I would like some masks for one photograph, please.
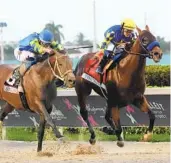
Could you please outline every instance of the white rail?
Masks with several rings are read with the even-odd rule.
[[[170,88],[146,88],[145,95],[170,95]],[[58,90],[57,92],[57,96],[76,96],[76,93],[74,89],[65,89],[63,90]],[[93,90],[91,94],[93,96],[98,96],[98,94],[96,94]]]

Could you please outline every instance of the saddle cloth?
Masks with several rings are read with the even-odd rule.
[[[100,62],[103,57],[103,53],[104,52],[100,51],[99,52],[95,54],[96,55],[92,57],[94,58],[90,58],[86,63],[84,71],[82,75],[82,79],[83,78],[97,85],[97,86],[101,86],[102,88],[106,89],[105,85],[106,77],[106,71],[104,67],[104,73],[102,77],[102,84],[101,82],[101,78],[100,74],[97,73],[96,70]]]
[[[20,77],[18,71],[19,67],[17,67],[17,69],[16,67],[10,75],[9,75],[7,79],[4,83],[4,91],[12,93],[18,93],[18,86],[20,82]]]

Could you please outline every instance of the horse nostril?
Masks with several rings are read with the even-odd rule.
[[[69,79],[68,82],[72,84],[75,84],[75,80],[73,80]]]
[[[67,81],[70,82],[70,83],[74,81],[70,79]]]

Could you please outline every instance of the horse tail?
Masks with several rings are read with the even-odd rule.
[[[76,65],[74,72],[73,70],[74,75],[79,75],[79,76],[83,73],[85,65],[88,59],[92,58],[93,55],[95,55],[95,53],[87,53],[89,54],[84,54],[83,57],[82,55],[80,59]]]
[[[79,65],[81,58],[80,59],[77,63],[75,69],[73,71],[74,75],[76,75],[76,73],[78,70]]]

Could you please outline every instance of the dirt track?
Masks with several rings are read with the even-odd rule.
[[[62,162],[69,163],[78,163],[82,162],[87,163],[142,163],[169,163],[170,155],[170,143],[159,143],[129,142],[125,142],[125,146],[122,148],[117,147],[115,142],[97,142],[95,146],[91,146],[86,142],[70,142],[63,144],[59,144],[59,142],[52,141],[44,142],[43,147],[43,152],[39,154],[36,153],[37,142],[28,142],[6,141],[0,141],[0,163],[54,163],[59,162],[64,163]]]

